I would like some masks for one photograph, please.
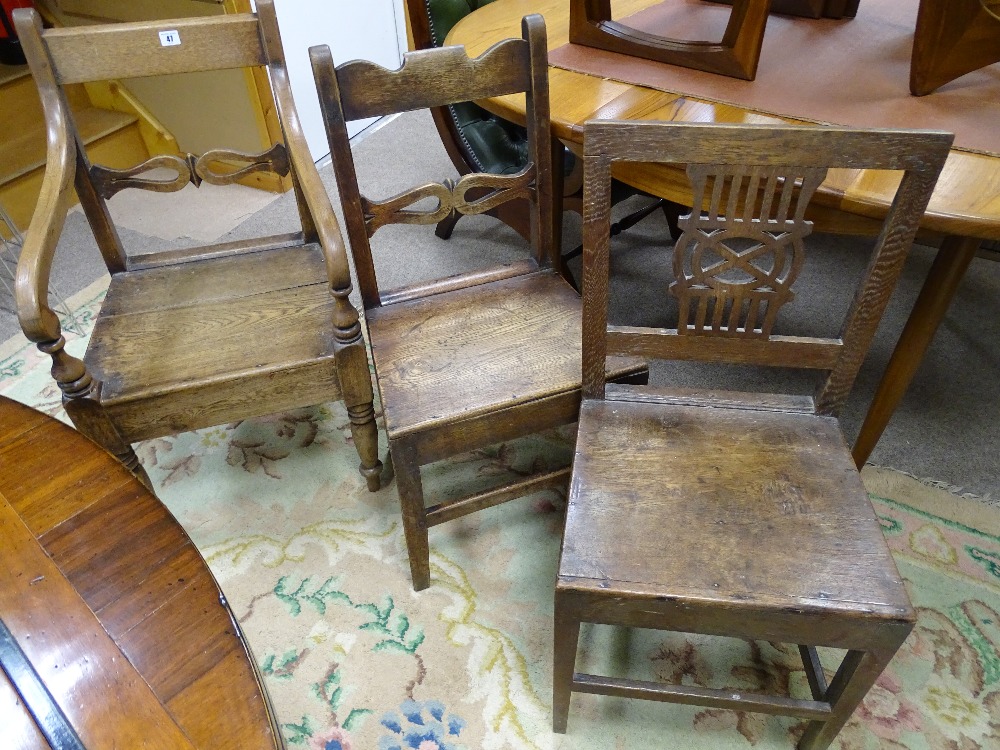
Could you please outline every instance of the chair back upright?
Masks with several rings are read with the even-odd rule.
[[[592,121],[585,124],[583,398],[596,399],[634,398],[645,387],[607,384],[603,376],[605,356],[617,355],[811,369],[825,373],[813,397],[804,406],[817,414],[836,415],[846,400],[898,277],[952,140],[950,133],[900,130],[859,130],[831,127],[681,124],[649,122]],[[824,338],[774,334],[773,327],[783,305],[794,299],[793,285],[806,259],[805,241],[813,226],[805,217],[806,208],[830,168],[898,170],[903,176],[855,295],[837,335]],[[611,165],[621,161],[685,165],[694,198],[692,211],[681,219],[682,236],[675,245],[673,259],[674,280],[669,290],[679,303],[678,325],[671,329],[607,325]]]
[[[538,266],[552,266],[554,249],[553,184],[548,97],[546,39],[542,17],[533,14],[522,21],[523,38],[502,41],[475,59],[468,58],[462,46],[408,52],[399,70],[389,71],[368,61],[353,61],[335,67],[328,46],[312,47],[310,53],[333,157],[335,175],[345,213],[345,220],[364,308],[378,307],[397,297],[379,289],[369,239],[386,224],[437,224],[454,209],[463,214],[481,214],[509,200],[529,199],[533,260]],[[526,113],[530,159],[517,174],[466,173],[456,182],[433,183],[416,187],[385,200],[371,200],[361,194],[347,132],[348,121],[444,106],[450,103],[525,93]],[[425,198],[437,199],[437,205],[430,209],[409,208]]]

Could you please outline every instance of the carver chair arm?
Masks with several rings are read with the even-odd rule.
[[[269,62],[271,84],[290,162],[310,216],[302,216],[303,228],[307,240],[318,240],[324,254],[330,286],[335,290],[349,292],[352,287],[346,247],[340,227],[328,195],[310,154],[293,98],[282,46],[279,38],[269,38],[269,32],[278,28],[273,5],[268,4],[258,7],[258,14],[267,15],[267,23],[262,26],[263,40]]]
[[[65,103],[58,88],[47,54],[37,43],[37,35],[24,33],[31,25],[37,23],[40,31],[40,22],[29,10],[19,9],[12,14],[27,55],[43,60],[36,78],[43,109],[46,113],[46,163],[39,198],[24,239],[16,272],[15,285],[15,298],[19,322],[26,337],[36,343],[55,341],[62,337],[59,319],[48,303],[48,292],[53,256],[67,216],[72,196],[72,183],[76,167],[78,146],[72,134]]]

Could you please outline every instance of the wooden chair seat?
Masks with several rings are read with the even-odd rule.
[[[581,409],[572,499],[567,510],[564,547],[559,572],[560,590],[580,592],[595,601],[615,598],[623,586],[644,602],[635,609],[657,609],[656,628],[712,632],[710,611],[717,612],[722,634],[731,632],[735,624],[723,620],[736,604],[744,621],[766,617],[766,625],[743,628],[747,637],[788,641],[803,636],[791,624],[817,617],[816,628],[832,614],[896,621],[914,616],[873,510],[835,418],[809,414],[694,405],[587,400]],[[684,615],[695,604],[700,612],[699,627],[693,628]],[[862,648],[856,637],[837,644],[842,648]]]
[[[387,433],[394,438],[515,407],[550,396],[569,395],[578,402],[581,365],[581,310],[579,297],[554,270],[549,269],[369,310],[367,321],[373,356],[382,389],[382,402]],[[642,362],[618,358],[610,373],[614,378],[645,369]]]
[[[335,306],[325,278],[325,266],[321,249],[316,243],[135,271],[114,276],[83,362],[102,383],[101,403],[135,441],[174,431],[197,428],[340,398],[333,337],[328,333]],[[177,418],[175,403],[186,392],[199,395],[199,408]],[[233,399],[233,392],[245,392],[245,399]]]

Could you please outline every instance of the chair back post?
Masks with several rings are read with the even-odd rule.
[[[257,7],[261,44],[267,59],[267,65],[281,132],[289,154],[289,171],[305,242],[318,242],[323,250],[331,292],[338,301],[334,333],[343,345],[362,340],[358,313],[348,298],[353,288],[347,254],[338,222],[328,195],[311,156],[293,98],[276,12],[272,0],[258,0]]]
[[[364,219],[364,210],[347,128],[347,122],[341,102],[341,89],[331,50],[328,44],[310,47],[309,53],[325,128],[331,151],[332,165],[341,202],[344,209],[344,219],[363,305],[366,310],[380,306],[380,300],[368,232]]]
[[[906,130],[861,130],[835,127],[678,124],[673,123],[594,121],[585,124],[584,299],[584,398],[605,398],[605,388],[597,375],[607,355],[627,355],[819,370],[825,374],[813,396],[812,407],[817,414],[836,416],[846,400],[905,261],[953,139],[952,133]],[[792,299],[791,287],[802,261],[801,240],[812,227],[804,218],[805,205],[829,168],[894,170],[904,172],[864,273],[837,337],[815,338],[771,334],[771,326],[781,304]],[[696,207],[681,221],[685,232],[675,245],[673,294],[680,300],[681,317],[675,330],[607,325],[610,168],[615,161],[685,165],[695,189]],[[755,241],[763,261],[754,267],[755,255],[745,256],[711,237],[721,229],[726,238],[740,237]],[[713,267],[688,270],[688,253],[721,258]],[[722,278],[728,267],[754,276],[746,282]],[[774,253],[774,267],[767,271],[767,252]],[[790,269],[779,273],[779,261]]]
[[[553,267],[557,265],[560,249],[556,245],[558,238],[556,231],[553,165],[553,155],[548,82],[547,37],[543,18],[536,13],[522,18],[522,36],[529,46],[531,86],[526,93],[526,117],[530,158],[535,164],[535,185],[533,199],[536,210],[531,213],[532,243],[538,264]]]
[[[278,120],[284,142],[288,145],[292,139],[297,140],[305,155],[309,153],[291,94],[291,88],[273,0],[259,0],[256,5],[261,45],[267,60],[267,68],[278,114]],[[290,176],[304,238],[308,242],[317,242],[319,238],[314,217],[300,183],[300,172],[306,171],[298,161],[299,149],[289,148]]]
[[[604,399],[606,385],[605,370],[607,354],[607,324],[611,195],[611,160],[602,150],[601,138],[588,130],[585,134],[583,215],[582,298],[583,313],[582,326],[582,398],[587,399]]]
[[[919,220],[926,208],[947,154],[939,151],[946,147],[939,143],[937,154],[929,153],[926,161],[918,162],[907,169],[903,176],[886,220],[878,237],[864,281],[853,301],[846,317],[841,335],[846,352],[829,375],[818,387],[814,396],[817,412],[823,414],[838,415],[848,397],[904,264],[919,227]]]

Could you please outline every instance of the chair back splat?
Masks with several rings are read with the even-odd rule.
[[[19,320],[26,336],[53,359],[53,375],[63,393],[66,410],[77,428],[116,455],[146,483],[150,482],[132,447],[132,442],[336,400],[344,402],[368,487],[378,489],[380,472],[371,380],[357,311],[348,299],[351,286],[346,250],[334,214],[304,140],[289,84],[272,0],[258,0],[257,13],[50,29],[45,31],[34,10],[18,10],[14,20],[43,104],[48,136],[46,173],[17,270],[16,294]],[[271,145],[257,154],[221,148],[201,153],[160,153],[137,165],[92,164],[68,102],[75,96],[68,88],[84,82],[229,69],[250,69],[258,94],[273,94],[276,119],[266,131]],[[167,193],[202,184],[225,185],[253,178],[264,172],[295,192],[302,231],[186,249],[125,251],[106,201],[126,188]],[[74,187],[112,278],[83,360],[67,354],[59,322],[47,299],[48,276]],[[143,176],[156,167],[174,172],[167,178]]]
[[[504,485],[456,499],[425,498],[420,467],[449,457],[575,421],[580,397],[580,297],[553,267],[555,259],[552,151],[550,143],[545,30],[541,17],[533,14],[522,21],[523,38],[504,41],[473,60],[460,47],[446,47],[408,52],[400,69],[393,72],[360,60],[335,67],[327,46],[310,49],[363,304],[398,488],[414,589],[424,589],[430,582],[428,527],[536,491],[565,488],[569,467],[546,469]],[[348,121],[522,92],[527,98],[527,159],[515,174],[468,173],[453,181],[422,184],[384,200],[370,199],[361,192],[347,134]],[[528,206],[531,244],[523,259],[386,290],[380,284],[370,240],[387,224],[436,224],[453,210],[461,214],[482,214],[515,200]],[[618,359],[608,366],[610,377],[642,377],[646,369],[639,361]],[[403,266],[408,246],[397,241],[390,262]],[[432,208],[413,206],[430,197]],[[448,249],[460,252],[454,237]]]
[[[585,124],[583,393],[555,600],[553,724],[557,733],[566,731],[571,692],[586,692],[795,716],[807,720],[799,748],[827,748],[908,634],[916,617],[837,420],[900,272],[952,141],[951,134],[925,131],[593,121]],[[795,644],[802,659],[807,695],[776,695],[711,685],[681,685],[576,672],[577,643],[582,622]],[[612,166],[618,161],[670,164],[687,173],[694,198],[672,257],[674,280],[657,299],[674,296],[679,313],[674,328],[609,324],[609,190]],[[807,205],[831,169],[900,171],[899,188],[842,323],[826,337],[781,334],[785,311],[795,303],[794,283],[809,265]],[[812,396],[608,383],[601,376],[606,356],[625,356],[815,370],[819,382]],[[848,651],[829,684],[816,648],[823,646]]]

